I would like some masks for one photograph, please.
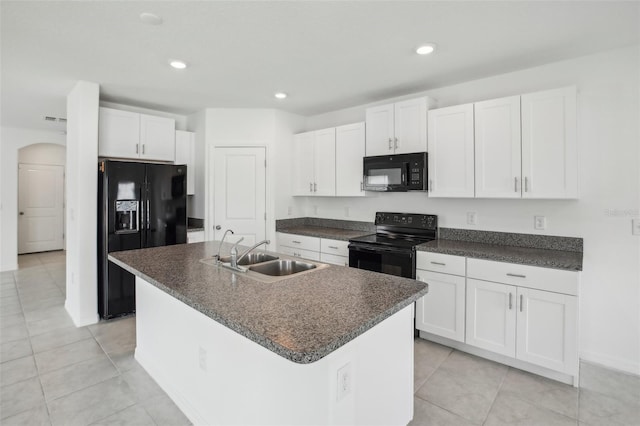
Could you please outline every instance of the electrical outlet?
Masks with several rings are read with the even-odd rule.
[[[347,363],[337,371],[337,401],[340,401],[350,393],[352,388],[352,380],[350,368],[350,363]]]
[[[633,219],[632,220],[632,235],[640,235],[640,218],[635,218]]]
[[[477,213],[475,212],[467,212],[467,224],[472,225],[477,225]]]
[[[534,228],[537,230],[545,230],[547,225],[546,217],[544,216],[534,216]]]
[[[206,371],[207,371],[207,351],[203,347],[199,347],[199,366],[201,370]]]
[[[350,214],[349,207],[346,207],[344,208],[345,214],[344,213],[345,217],[349,217]]]

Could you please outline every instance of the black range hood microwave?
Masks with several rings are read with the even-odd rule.
[[[363,157],[363,168],[364,190],[369,191],[397,192],[416,191],[427,191],[427,152],[419,152],[417,153]]]

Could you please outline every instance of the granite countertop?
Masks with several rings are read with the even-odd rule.
[[[440,253],[489,260],[543,267],[574,271],[582,271],[583,252],[523,247],[511,246],[444,239],[438,239],[420,245],[415,248],[420,251]]]
[[[283,357],[297,363],[309,363],[319,360],[413,302],[427,293],[427,285],[414,280],[357,269],[333,265],[274,283],[266,284],[226,269],[199,262],[217,253],[219,241],[207,242],[116,252],[109,254],[110,260],[214,320]],[[227,255],[232,245],[225,242],[222,253]]]
[[[276,230],[279,232],[314,237],[323,238],[346,241],[358,237],[371,234],[376,232],[358,230],[354,230],[338,228],[325,227],[305,225],[295,226]]]

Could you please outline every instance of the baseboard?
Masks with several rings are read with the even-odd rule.
[[[152,355],[151,357],[137,346],[134,355],[136,360],[147,372],[150,376],[168,395],[193,425],[204,425],[208,424],[199,412],[177,388],[173,382],[167,376],[163,370],[154,364]]]
[[[591,352],[580,352],[580,357],[583,361],[601,366],[610,369],[638,376],[640,376],[640,364],[608,355]]]
[[[82,327],[89,325],[95,324],[99,322],[99,316],[97,313],[78,318],[75,316],[73,312],[70,308],[68,302],[67,298],[64,305],[67,312],[77,328]]]

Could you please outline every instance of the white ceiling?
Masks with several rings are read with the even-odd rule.
[[[278,108],[306,116],[570,58],[639,42],[640,2],[586,2],[384,1],[214,1],[1,1],[1,125],[50,129],[56,126],[43,121],[44,114],[65,117],[66,95],[77,79],[100,83],[103,100],[186,114],[208,107],[255,107]],[[141,12],[160,14],[165,23],[153,27],[138,20]],[[438,44],[435,54],[422,57],[414,53],[415,47],[428,41]],[[191,64],[187,70],[177,71],[167,65],[171,58],[180,58]],[[286,91],[290,97],[282,102],[272,98],[275,91]]]

